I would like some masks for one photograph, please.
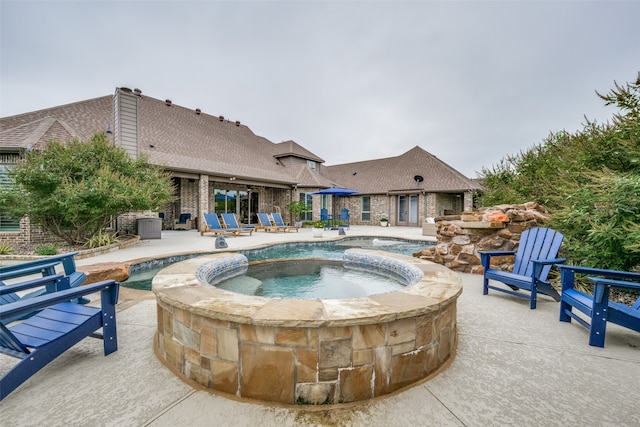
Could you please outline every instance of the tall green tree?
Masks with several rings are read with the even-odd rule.
[[[479,201],[484,206],[535,201],[548,207],[552,213],[552,226],[565,234],[565,254],[574,262],[584,265],[626,270],[640,265],[640,175],[640,72],[635,81],[621,85],[614,83],[615,87],[606,94],[597,94],[605,103],[616,107],[617,111],[607,123],[600,124],[587,120],[582,129],[574,133],[564,131],[549,135],[543,142],[514,156],[508,156],[491,169],[482,169],[481,178],[488,189]]]
[[[149,165],[145,157],[132,160],[125,150],[114,146],[104,134],[94,134],[89,141],[74,140],[66,145],[55,141],[50,142],[45,150],[27,152],[24,160],[12,172],[10,176],[16,183],[13,187],[0,193],[0,201],[6,209],[18,216],[29,215],[31,221],[40,225],[71,244],[83,244],[108,226],[112,217],[129,212],[144,210],[156,210],[173,199],[174,189],[169,174],[158,167]]]

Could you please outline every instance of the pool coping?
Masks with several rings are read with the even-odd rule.
[[[159,301],[209,318],[214,311],[218,320],[263,326],[297,327],[303,324],[307,326],[336,326],[366,324],[376,321],[386,322],[415,316],[439,310],[443,304],[449,304],[461,294],[462,290],[461,280],[457,274],[443,266],[429,261],[388,252],[362,249],[351,249],[356,251],[399,260],[420,269],[423,275],[422,279],[415,284],[398,291],[356,298],[303,300],[289,299],[282,299],[243,295],[210,286],[202,282],[195,273],[198,268],[212,261],[228,258],[231,252],[211,254],[182,261],[166,267],[153,278],[152,290]]]

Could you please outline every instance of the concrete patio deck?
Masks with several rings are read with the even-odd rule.
[[[155,426],[326,426],[498,426],[527,425],[640,426],[640,334],[609,324],[605,349],[589,347],[587,333],[580,325],[558,322],[558,303],[544,296],[539,298],[537,310],[530,310],[526,300],[495,292],[482,297],[481,276],[461,274],[464,290],[458,301],[459,350],[450,367],[432,379],[388,397],[350,406],[306,409],[277,407],[239,401],[194,388],[179,379],[158,361],[153,351],[153,338],[156,327],[156,308],[153,293],[123,289],[118,315],[119,351],[105,358],[102,353],[102,342],[87,338],[40,371],[0,403],[0,426],[44,425]],[[214,239],[212,235],[200,236],[196,231],[166,231],[161,240],[144,240],[137,246],[78,261],[79,265],[157,257],[175,253],[212,251]],[[303,229],[298,233],[276,234],[259,231],[250,236],[226,238],[230,249],[240,249],[272,242],[314,240],[309,229]],[[391,236],[412,239],[423,239],[419,228],[353,227],[346,235]],[[0,355],[0,374],[15,364],[15,359]],[[324,240],[337,237],[337,231],[326,231]]]

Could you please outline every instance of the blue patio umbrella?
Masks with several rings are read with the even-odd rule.
[[[348,189],[339,187],[330,187],[310,194],[317,195],[332,195],[333,197],[340,196],[347,196],[359,193],[357,190]],[[333,217],[335,221],[336,215],[336,211],[335,213],[336,205],[335,200],[332,204],[333,208]]]
[[[231,195],[226,195],[226,196],[222,194],[216,194],[215,196],[215,200],[235,200],[235,196]]]

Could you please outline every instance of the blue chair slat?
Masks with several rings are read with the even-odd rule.
[[[488,251],[480,253],[482,264],[484,268],[483,294],[487,295],[489,289],[495,290],[530,300],[530,308],[535,310],[537,301],[537,294],[542,293],[552,297],[557,301],[561,300],[560,296],[547,280],[551,267],[555,264],[561,263],[565,260],[557,257],[563,238],[562,234],[554,230],[546,228],[532,228],[522,233],[517,252],[511,251]],[[491,269],[491,258],[495,256],[515,256],[514,265],[512,272]],[[488,284],[490,280],[502,282],[512,289],[507,289]],[[529,291],[529,294],[524,294],[521,290]]]
[[[57,275],[47,276],[14,284],[6,285],[0,283],[0,306],[23,300],[27,300],[45,294],[70,288],[70,280],[69,276]],[[1,319],[7,324],[17,320],[24,319],[36,313],[34,312],[30,313],[24,313]],[[16,293],[33,288],[38,289],[22,297]]]
[[[117,338],[115,305],[118,298],[119,283],[113,281],[104,281],[80,287],[67,289],[5,305],[0,307],[0,352],[22,360],[0,378],[0,401],[26,380],[69,348],[88,336],[97,337],[96,331],[103,329],[103,344],[105,356],[117,350]],[[101,299],[101,307],[91,307],[70,303],[70,300],[100,291]],[[11,327],[6,327],[6,319],[14,315],[42,310],[32,317]]]
[[[338,219],[340,221],[344,221],[346,226],[346,228],[350,228],[350,219],[349,210],[345,208],[342,208]],[[337,224],[340,225],[340,222]]]
[[[59,261],[55,261],[42,264],[38,263],[33,265],[17,264],[22,267],[4,271],[0,271],[0,281],[8,280],[19,277],[23,277],[35,274],[40,274],[43,276],[52,275],[56,274],[55,267],[61,263]]]

